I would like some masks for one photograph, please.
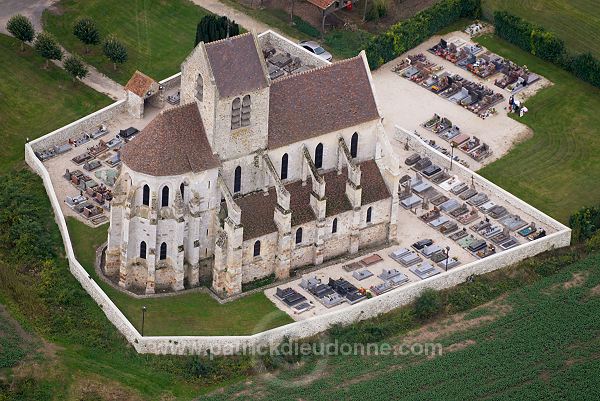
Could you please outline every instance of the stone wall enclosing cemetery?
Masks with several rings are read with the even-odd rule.
[[[217,355],[254,346],[262,346],[279,343],[285,338],[296,339],[314,335],[326,330],[333,324],[348,324],[373,317],[410,303],[426,288],[445,289],[464,282],[469,276],[487,273],[510,265],[548,250],[569,245],[571,236],[570,229],[522,201],[461,165],[454,164],[452,171],[466,181],[473,179],[479,187],[487,190],[546,225],[553,228],[554,232],[545,237],[461,266],[422,281],[408,283],[404,286],[354,305],[308,319],[247,336],[179,336],[143,337],[85,270],[75,257],[64,217],[48,172],[34,153],[34,149],[62,142],[73,133],[103,121],[126,107],[125,101],[119,101],[110,106],[25,145],[25,161],[42,179],[53,208],[62,237],[71,272],[102,309],[109,320],[139,353],[168,354],[199,354],[208,351]],[[428,146],[412,133],[399,129],[395,134],[397,139],[423,154],[427,154],[434,162],[444,166],[449,165],[449,159]]]
[[[36,140],[30,142],[31,146],[34,151],[39,151],[47,149],[56,145],[61,145],[66,143],[71,138],[80,136],[84,133],[92,131],[98,126],[108,121],[127,110],[127,99],[122,99],[110,105],[91,114],[52,132]]]

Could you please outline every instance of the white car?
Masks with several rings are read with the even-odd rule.
[[[311,41],[301,41],[299,44],[304,48],[310,52],[328,61],[332,61],[332,55],[320,46],[317,42]]]

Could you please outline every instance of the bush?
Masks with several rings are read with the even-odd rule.
[[[389,5],[388,0],[373,0],[369,3],[369,7],[365,17],[366,20],[371,21],[379,19],[385,17],[387,14]]]
[[[88,68],[78,56],[72,55],[65,60],[63,65],[65,70],[70,74],[74,82],[77,78],[82,79],[86,77],[88,73]]]
[[[561,39],[557,38],[555,34],[538,28],[533,31],[531,35],[531,53],[543,59],[556,64],[561,64],[565,54],[565,48],[564,43]]]
[[[46,59],[45,67],[47,68],[50,60],[61,60],[63,55],[62,51],[53,35],[49,33],[45,32],[40,32],[36,37],[34,45],[35,50],[44,58]]]
[[[73,33],[81,42],[85,44],[85,52],[88,53],[90,45],[98,45],[100,42],[100,34],[98,29],[94,21],[90,18],[82,17],[75,22],[73,26]]]
[[[438,292],[430,288],[423,291],[415,301],[414,305],[414,309],[415,315],[418,319],[423,320],[427,320],[437,315],[441,312],[442,306],[442,302],[440,296]]]
[[[477,18],[480,14],[480,0],[442,0],[426,10],[420,12],[411,18],[391,26],[389,30],[373,38],[366,46],[366,51],[371,69],[375,69],[387,62],[392,60],[401,54],[421,43],[440,30],[462,18]]]
[[[320,31],[316,28],[310,24],[299,17],[294,15],[293,20],[295,27],[301,32],[309,36],[316,38],[320,37]]]
[[[26,17],[20,14],[18,14],[10,18],[6,26],[8,32],[12,34],[16,38],[21,41],[21,51],[24,51],[24,42],[31,42],[34,38],[34,28],[32,22]]]
[[[127,61],[128,57],[127,49],[124,44],[119,41],[113,36],[109,36],[104,43],[104,47],[103,48],[104,54],[109,60],[113,62],[113,69],[116,70],[116,65],[117,63],[121,64]]]
[[[591,53],[584,53],[568,58],[564,61],[564,65],[567,70],[579,78],[597,87],[600,87],[600,60],[593,57]]]
[[[195,47],[201,42],[208,43],[218,40],[239,35],[240,31],[239,26],[235,21],[230,20],[225,16],[219,16],[211,14],[203,17],[197,25],[195,41]]]
[[[581,243],[592,237],[600,228],[600,207],[585,207],[569,217],[569,226],[572,230],[572,243]]]
[[[510,14],[504,11],[498,11],[494,13],[494,18],[495,34],[507,41],[516,45],[527,52],[531,52],[531,38],[534,27],[532,24],[516,16]]]

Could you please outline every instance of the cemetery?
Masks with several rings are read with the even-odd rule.
[[[393,67],[392,71],[401,76],[446,99],[451,102],[461,106],[474,113],[483,119],[496,113],[495,106],[504,100],[504,95],[495,92],[481,83],[471,81],[458,74],[453,74],[446,72],[441,72],[444,68],[430,61],[422,52],[415,54],[410,54]],[[484,73],[477,75],[481,78],[488,78]],[[475,46],[480,51],[481,49]]]
[[[485,50],[479,45],[468,42],[458,37],[452,37],[448,39],[440,39],[439,43],[428,49],[430,53],[449,61],[483,79],[494,78],[494,85],[509,92],[513,96],[521,91],[526,87],[538,81],[540,78],[537,74],[530,72],[526,66],[520,66],[511,61],[491,52]]]
[[[475,266],[493,256],[501,258],[506,254],[506,263],[514,258],[509,251],[528,246],[548,236],[560,235],[561,225],[530,207],[522,207],[521,202],[482,183],[464,167],[450,166],[448,157],[411,132],[398,128],[394,149],[402,160],[399,193],[400,210],[398,214],[398,244],[389,244],[373,253],[368,253],[350,260],[303,273],[281,287],[265,289],[265,294],[282,310],[298,321],[336,310],[342,310],[366,299],[376,298],[412,283],[430,280],[435,276],[467,266]],[[278,296],[283,290],[298,295],[302,306],[288,305],[285,299]]]
[[[478,134],[471,134],[471,126],[454,122],[456,117],[445,113],[412,121],[413,125],[438,138],[436,142],[449,144],[450,149],[420,139],[418,134],[385,125],[386,151],[392,151],[397,159],[398,191],[394,196],[394,224],[398,228],[395,237],[372,247],[363,247],[358,252],[293,270],[290,277],[260,289],[277,307],[299,323],[265,335],[279,336],[297,329],[304,334],[316,333],[331,322],[343,322],[377,315],[407,302],[425,287],[444,288],[456,284],[468,274],[477,274],[500,268],[548,249],[567,245],[571,234],[567,228],[467,169],[468,162],[460,157],[478,160],[470,155],[484,145]],[[139,135],[155,116],[181,102],[180,79],[178,75],[157,83],[159,92],[143,101],[142,115],[132,112],[129,102],[123,101],[26,145],[36,156],[27,160],[41,174],[49,174],[44,184],[55,192],[61,216],[73,216],[90,225],[101,224],[106,221],[121,166],[120,149],[124,144],[135,145]],[[276,71],[268,65],[278,66],[285,74],[296,74],[304,66],[320,63],[287,44],[276,34],[258,36],[268,75]],[[441,69],[421,57],[414,60],[419,70],[415,75],[420,85],[436,85],[429,79]],[[164,339],[145,339],[135,348],[154,349]],[[114,323],[123,318],[111,310],[115,305],[106,303],[107,314]],[[175,345],[168,353],[184,352]],[[388,102],[384,95],[382,104],[384,113]],[[194,347],[204,344],[198,336]],[[141,337],[126,332],[128,339]],[[367,312],[357,318],[358,308]],[[362,163],[364,176],[370,170]],[[326,176],[327,183],[338,182]],[[366,189],[361,196],[368,197],[370,193]],[[457,146],[460,151],[450,157]],[[485,120],[488,125],[496,118]]]

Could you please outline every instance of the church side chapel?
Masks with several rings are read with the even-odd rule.
[[[365,54],[321,67],[271,80],[257,38],[248,33],[208,44],[200,43],[181,65],[181,106],[160,112],[121,152],[122,168],[115,187],[111,210],[105,274],[118,279],[119,286],[148,294],[158,291],[177,291],[208,283],[216,294],[225,298],[242,292],[242,284],[273,275],[278,279],[285,279],[296,269],[313,265],[396,240],[397,230],[399,164],[385,136]]]

